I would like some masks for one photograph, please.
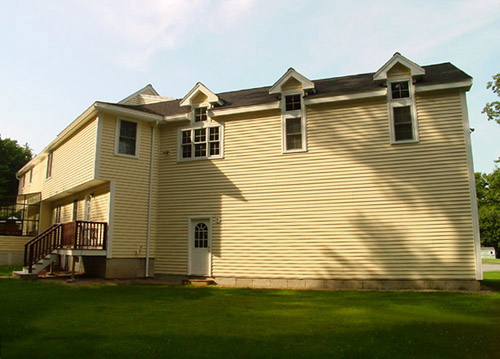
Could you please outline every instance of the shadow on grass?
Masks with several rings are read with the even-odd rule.
[[[481,289],[484,290],[484,289],[497,292],[500,292],[500,272],[485,272],[483,273],[484,279],[481,283]]]
[[[201,357],[205,358],[352,357],[483,357],[495,357],[497,351],[493,344],[500,334],[500,295],[496,293],[480,294],[441,292],[333,292],[232,289],[123,285],[105,285],[90,287],[2,280],[0,286],[0,330],[3,354],[8,358],[41,357],[63,357],[152,358],[156,357],[185,358]]]

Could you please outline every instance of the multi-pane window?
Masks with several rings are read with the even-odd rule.
[[[296,118],[285,118],[286,124],[285,123],[286,133],[286,150],[290,150],[301,149],[303,141],[302,140],[302,121],[300,117]]]
[[[212,126],[210,127],[185,129],[181,130],[181,159],[196,158],[204,158],[217,157],[221,155],[221,126]]]
[[[390,116],[391,120],[392,142],[407,142],[416,140],[416,128],[415,107],[414,99],[411,93],[411,85],[409,81],[399,81],[390,83],[390,90],[388,95]]]
[[[400,82],[395,82],[391,83],[391,91],[392,99],[408,98],[410,97],[409,88],[409,82],[407,81],[404,81]]]
[[[285,103],[286,111],[293,111],[300,110],[301,108],[301,97],[300,93],[295,95],[289,95],[285,96]]]
[[[118,149],[118,153],[127,155],[136,156],[137,127],[137,123],[135,122],[120,120],[119,138]]]
[[[47,157],[46,177],[46,178],[50,178],[52,175],[52,168],[53,158],[53,154],[54,153],[50,152]]]
[[[194,233],[194,248],[208,248],[208,226],[204,223],[199,223],[195,226]]]
[[[207,121],[207,108],[205,107],[197,107],[199,108],[194,108],[194,114],[195,114],[194,118],[194,122],[195,122]]]
[[[305,151],[305,112],[302,105],[302,94],[283,95],[285,101],[282,105],[282,120],[283,142],[283,152],[290,152]]]

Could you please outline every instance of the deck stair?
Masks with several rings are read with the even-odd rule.
[[[32,269],[30,273],[29,266],[23,267],[22,271],[14,271],[13,276],[17,278],[26,279],[36,278],[40,272],[48,267],[53,263],[57,262],[58,255],[54,253],[50,253],[36,263],[32,265]]]

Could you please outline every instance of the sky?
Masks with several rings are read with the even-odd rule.
[[[472,134],[475,171],[490,172],[495,168],[494,160],[500,158],[500,125],[489,121],[481,111],[485,104],[499,98],[485,87],[493,75],[500,72],[500,0],[425,1],[391,1],[240,0],[232,1],[200,0],[61,0],[27,1],[1,1],[0,6],[0,29],[3,34],[0,61],[0,136],[26,143],[38,154],[71,122],[95,101],[117,102],[150,83],[162,96],[183,98],[199,80],[215,93],[271,85],[291,66],[311,80],[376,71],[397,51],[420,65],[451,62],[474,78],[474,85],[467,95],[470,123],[475,130]]]

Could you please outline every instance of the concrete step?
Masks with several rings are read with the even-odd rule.
[[[182,281],[183,286],[184,285],[189,285],[197,287],[202,287],[206,286],[215,285],[217,284],[213,278],[189,278]]]
[[[19,279],[28,280],[34,280],[38,279],[38,274],[34,273],[29,273],[26,271],[25,273],[23,269],[23,271],[13,271],[12,273],[12,277]]]

